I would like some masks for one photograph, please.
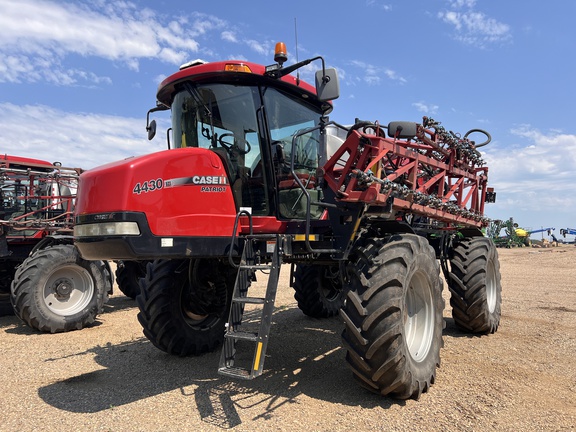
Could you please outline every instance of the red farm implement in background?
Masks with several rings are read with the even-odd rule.
[[[93,322],[97,314],[101,312],[111,286],[110,272],[107,263],[100,261],[90,262],[82,259],[73,244],[73,213],[79,174],[81,170],[62,167],[59,163],[52,164],[40,160],[5,155],[0,158],[0,313],[4,315],[14,313],[29,326],[38,330],[51,333],[79,329]]]

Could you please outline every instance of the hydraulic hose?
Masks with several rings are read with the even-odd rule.
[[[480,129],[471,129],[464,135],[464,139],[466,139],[470,134],[478,132],[484,134],[487,138],[487,140],[479,144],[474,144],[474,147],[477,148],[482,147],[490,143],[491,141],[491,135],[487,131]]]

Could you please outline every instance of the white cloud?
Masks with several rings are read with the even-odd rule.
[[[465,7],[468,8],[472,8],[476,5],[476,0],[449,0],[449,2],[453,8],[461,8]]]
[[[236,43],[239,41],[238,40],[234,32],[229,31],[225,31],[221,33],[221,37],[223,41],[224,40],[228,42]]]
[[[32,57],[17,54],[13,55],[2,56],[0,48],[0,82],[17,83],[25,81],[34,83],[39,82],[48,82],[49,84],[71,86],[75,85],[94,86],[101,84],[112,84],[111,78],[106,76],[99,76],[92,72],[76,68],[67,68],[62,65],[58,58],[45,58],[40,56]]]
[[[60,161],[64,165],[88,169],[106,163],[132,156],[165,149],[164,134],[159,134],[151,143],[146,139],[145,120],[89,113],[71,113],[41,105],[27,105],[23,106],[7,103],[0,103],[0,128],[3,132],[0,136],[0,148],[2,153],[45,160],[49,162]]]
[[[221,30],[226,27],[226,22],[223,20],[214,16],[202,13],[195,12],[191,15],[194,19],[189,26],[187,20],[183,22],[187,24],[185,29],[179,30],[184,34],[189,33],[193,36],[198,36],[203,35],[209,32]]]
[[[454,38],[466,44],[484,48],[491,44],[505,42],[511,40],[511,30],[510,26],[475,10],[476,0],[450,0],[449,3],[452,9],[445,11],[439,12],[437,16],[444,22],[454,27],[455,31]]]
[[[386,69],[385,68],[384,73],[389,79],[396,81],[398,81],[401,83],[406,83],[407,81],[406,79],[398,75],[397,72],[394,71],[390,69]]]
[[[271,46],[269,43],[256,41],[257,40],[246,40],[245,42],[248,47],[252,50],[256,52],[261,55],[267,55],[271,53],[272,51]]]
[[[576,213],[576,197],[571,191],[571,187],[576,181],[576,172],[573,168],[576,164],[576,135],[555,132],[545,133],[527,125],[521,125],[510,132],[523,140],[527,140],[527,144],[500,146],[497,142],[480,149],[489,167],[489,183],[496,188],[503,201],[509,208],[509,213],[513,214],[515,206],[534,211],[540,211],[544,208]]]
[[[418,101],[420,102],[416,102],[412,103],[412,107],[413,105],[418,111],[428,115],[435,114],[436,114],[439,108],[439,106],[438,105],[434,105],[428,104],[422,101]]]
[[[367,0],[366,3],[367,6],[372,7],[377,7],[385,11],[389,11],[392,10],[392,5],[388,3],[384,3],[379,1],[373,0]]]
[[[140,59],[155,58],[171,64],[180,64],[201,48],[198,39],[211,32],[220,31],[225,28],[225,22],[215,17],[205,14],[196,13],[170,20],[158,16],[152,11],[129,2],[80,1],[74,2],[57,2],[45,0],[3,0],[0,18],[0,82],[35,82],[43,80],[64,85],[73,85],[88,77],[80,71],[67,68],[65,64],[69,56],[97,57],[123,63],[133,70],[138,70]],[[106,82],[106,77],[95,77]],[[50,76],[49,70],[54,71]]]
[[[351,65],[363,70],[363,75],[361,79],[369,85],[379,85],[382,81],[382,77],[384,76],[390,80],[404,84],[408,81],[393,70],[388,68],[384,68],[377,66],[361,61],[356,60],[352,60],[350,63]]]

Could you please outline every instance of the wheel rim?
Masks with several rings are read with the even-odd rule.
[[[44,301],[49,310],[61,316],[70,316],[80,312],[89,305],[94,294],[94,282],[89,272],[82,267],[75,265],[67,265],[59,268],[50,275],[44,289]]]
[[[323,281],[320,282],[320,285],[323,297],[329,302],[333,302],[338,300],[340,296],[341,290],[341,286],[339,282],[339,276],[338,272],[334,272],[329,268],[325,270]]]
[[[497,294],[496,273],[494,268],[494,264],[492,260],[490,260],[487,265],[486,284],[486,297],[488,309],[491,314],[495,311],[497,300]]]
[[[407,345],[410,355],[414,361],[419,362],[426,358],[432,344],[434,329],[434,320],[432,291],[425,275],[418,273],[413,276],[408,288],[405,293],[404,304],[404,327]]]
[[[222,318],[217,316],[211,315],[200,315],[196,314],[189,310],[183,308],[183,316],[186,323],[189,327],[197,330],[205,328],[210,328],[217,324]]]
[[[187,325],[192,329],[196,330],[200,330],[204,329],[211,328],[218,324],[223,317],[211,314],[202,315],[194,313],[194,312],[182,305],[182,316]]]
[[[182,316],[186,324],[191,328],[195,330],[210,328],[218,324],[223,317],[217,314],[211,313],[205,313],[207,314],[200,313],[193,308],[190,297],[191,293],[190,291],[191,287],[184,281],[181,288],[180,301],[180,305]],[[225,297],[222,301],[226,301]]]

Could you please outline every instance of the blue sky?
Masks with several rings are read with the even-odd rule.
[[[159,1],[92,1],[0,0],[0,152],[39,158],[88,169],[106,162],[165,149],[164,132],[151,142],[146,139],[145,114],[154,105],[158,82],[188,60],[199,58],[209,61],[235,58],[271,65],[276,41],[285,41],[289,52],[289,63],[296,61],[295,22],[297,26],[298,60],[320,55],[339,72],[341,93],[330,119],[349,125],[357,118],[384,123],[395,120],[421,121],[423,114],[440,121],[447,129],[463,133],[472,128],[484,128],[492,134],[493,142],[480,150],[490,169],[489,182],[497,191],[497,203],[487,205],[487,216],[496,219],[514,218],[524,228],[556,227],[557,236],[560,228],[576,227],[576,129],[574,118],[576,111],[576,25],[576,2],[561,1],[435,0],[384,0],[263,2],[254,0],[215,2],[185,0]],[[302,79],[312,78],[312,68],[302,72]],[[169,117],[159,117],[162,126],[166,126]]]

